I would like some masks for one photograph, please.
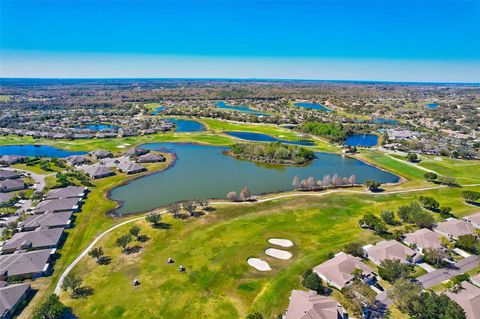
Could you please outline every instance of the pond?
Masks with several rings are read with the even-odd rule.
[[[142,148],[153,150],[174,152],[177,156],[177,160],[174,166],[165,171],[142,177],[112,190],[111,198],[124,204],[115,213],[122,214],[140,212],[183,200],[205,198],[225,198],[228,192],[233,191],[240,192],[243,187],[247,186],[252,194],[256,194],[288,190],[292,188],[292,180],[296,174],[301,180],[311,176],[320,179],[327,174],[348,177],[354,174],[358,184],[367,179],[374,179],[384,183],[398,182],[399,178],[395,175],[358,160],[334,154],[322,153],[316,153],[317,159],[307,166],[289,166],[267,165],[237,159],[221,153],[228,148],[222,147],[175,143],[156,143],[143,145]]]
[[[250,113],[257,116],[269,116],[269,114],[259,112],[255,110],[250,108],[251,107],[240,105],[242,106],[237,106],[229,105],[224,102],[217,102],[216,105],[217,107],[223,109],[227,109],[242,112],[246,113]]]
[[[249,132],[228,131],[224,133],[226,134],[240,139],[251,141],[266,142],[275,142],[280,141],[281,143],[298,145],[311,146],[315,145],[315,143],[314,142],[309,140],[291,141],[275,138],[275,137],[265,134]]]
[[[163,106],[158,106],[158,108],[157,106],[151,114],[152,115],[157,115],[165,110],[165,107]]]
[[[439,107],[439,104],[435,103],[428,103],[430,104],[425,104],[424,106],[429,109],[435,109]]]
[[[172,118],[165,119],[169,122],[177,124],[176,125],[175,133],[176,132],[196,132],[205,131],[206,127],[201,123],[197,121],[193,120],[180,119]]]
[[[320,104],[316,103],[298,102],[300,103],[294,103],[294,106],[300,107],[308,109],[318,110],[328,112],[332,112],[334,111]]]
[[[73,155],[77,155],[86,154],[86,152],[77,152],[65,150],[50,146],[40,145],[7,145],[3,146],[0,146],[0,155],[17,155],[33,157],[37,156],[42,157],[55,157],[62,158],[67,157]]]
[[[375,124],[384,124],[397,125],[398,123],[398,121],[393,119],[380,118],[376,118],[371,120],[371,122]]]
[[[373,134],[354,134],[347,138],[344,144],[350,146],[362,146],[367,147],[376,146],[378,142],[378,136]]]
[[[88,125],[77,126],[74,128],[79,129],[87,129],[91,131],[103,131],[110,130],[108,131],[116,130],[120,127],[116,125],[106,124],[90,124]]]

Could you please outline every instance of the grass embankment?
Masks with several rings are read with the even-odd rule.
[[[106,254],[113,257],[112,263],[107,266],[99,266],[89,257],[84,258],[73,271],[84,279],[84,283],[96,289],[94,295],[85,300],[72,300],[62,292],[62,300],[82,318],[128,318],[132,317],[153,318],[240,318],[251,311],[260,311],[268,318],[274,318],[285,311],[291,289],[300,288],[300,277],[304,270],[325,261],[329,252],[337,253],[348,242],[372,243],[381,239],[370,232],[360,228],[356,222],[362,215],[369,212],[379,213],[384,210],[394,210],[421,195],[434,197],[444,206],[450,206],[458,217],[474,212],[476,208],[465,204],[461,199],[461,190],[454,187],[428,191],[386,195],[335,193],[317,197],[298,197],[242,206],[234,205],[223,205],[208,215],[197,219],[183,220],[174,220],[167,216],[164,221],[172,224],[171,229],[153,229],[143,221],[136,222],[150,238],[139,255],[120,255],[120,249],[115,244],[116,238],[126,233],[133,224],[123,226],[106,236],[98,245],[104,248]],[[265,255],[264,250],[270,246],[267,241],[270,237],[290,238],[296,245],[290,249],[294,256],[290,261],[280,261]],[[261,273],[248,266],[245,260],[250,257],[259,257],[270,263],[274,271]],[[177,267],[181,264],[188,268],[185,274],[178,273]],[[140,287],[133,287],[131,283],[135,277],[141,281]],[[170,256],[177,261],[173,266],[165,262]]]
[[[170,154],[162,154],[167,157],[167,162],[159,163],[143,164],[149,171],[134,175],[125,175],[121,173],[111,177],[95,180],[95,186],[90,188],[90,191],[81,212],[75,214],[76,217],[72,228],[66,230],[67,236],[65,243],[58,251],[60,258],[57,259],[54,265],[54,271],[52,276],[38,279],[32,283],[39,290],[32,301],[22,313],[22,318],[29,318],[35,306],[45,298],[52,293],[61,274],[65,269],[96,236],[106,229],[122,221],[121,219],[113,219],[105,214],[116,207],[116,202],[108,199],[107,196],[108,191],[117,186],[128,181],[150,173],[164,169],[171,163],[172,158]]]

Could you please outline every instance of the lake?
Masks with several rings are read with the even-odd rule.
[[[294,106],[310,109],[323,111],[328,112],[332,112],[334,111],[320,104],[316,103],[311,103],[301,102],[299,103],[294,103]]]
[[[435,109],[439,107],[439,104],[435,103],[431,103],[423,105],[429,109]]]
[[[264,142],[276,142],[278,141],[282,143],[289,144],[309,146],[312,146],[316,144],[312,141],[308,140],[294,141],[290,141],[276,138],[272,136],[265,134],[249,132],[228,131],[224,133],[226,134],[243,140],[251,141]]]
[[[0,155],[19,155],[33,157],[37,156],[42,157],[55,157],[62,158],[67,157],[73,155],[77,155],[86,154],[86,152],[77,152],[65,150],[50,146],[40,145],[7,145],[3,146],[0,146]]]
[[[169,122],[177,124],[176,125],[175,133],[176,132],[196,132],[205,131],[206,127],[201,123],[197,121],[193,120],[180,119],[172,118],[165,119]]]
[[[228,192],[233,191],[240,192],[243,187],[247,186],[253,194],[290,190],[292,186],[292,181],[295,175],[302,179],[312,176],[319,179],[328,174],[350,177],[354,173],[358,184],[367,179],[374,179],[384,183],[398,182],[399,178],[395,175],[358,160],[334,154],[322,153],[316,153],[318,158],[309,165],[305,166],[289,166],[267,165],[236,159],[221,152],[228,149],[224,147],[176,143],[155,143],[140,146],[150,150],[174,152],[177,156],[177,160],[174,166],[165,171],[145,176],[113,189],[110,198],[123,202],[123,206],[116,211],[119,214],[125,214],[139,212],[159,207],[182,200],[204,198],[225,198]]]
[[[90,124],[88,125],[77,126],[74,128],[79,129],[87,129],[91,131],[103,131],[110,130],[108,131],[116,130],[120,127],[116,125],[104,124]]]
[[[378,136],[373,134],[354,134],[347,138],[344,144],[350,146],[362,146],[367,147],[376,146],[378,142]]]
[[[216,106],[221,109],[226,109],[233,110],[246,113],[250,113],[257,116],[269,116],[269,114],[259,112],[255,110],[250,108],[251,107],[240,105],[242,106],[237,106],[229,105],[224,102],[218,102],[217,101]]]

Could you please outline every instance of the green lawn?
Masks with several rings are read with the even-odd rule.
[[[437,198],[444,205],[451,206],[456,214],[463,215],[473,212],[475,208],[464,204],[460,197],[461,189],[446,188],[437,190],[393,195],[348,194],[336,193],[317,198],[303,197],[278,200],[246,206],[226,205],[201,218],[186,220],[174,220],[168,217],[164,220],[172,225],[171,229],[153,229],[142,221],[137,223],[150,238],[139,255],[123,256],[114,243],[115,239],[128,231],[132,224],[124,226],[110,234],[99,243],[113,260],[109,266],[98,266],[88,256],[73,270],[95,289],[94,295],[85,300],[71,300],[66,294],[62,294],[62,300],[82,318],[129,318],[133,317],[152,318],[241,318],[251,311],[260,311],[268,318],[274,318],[285,310],[291,289],[300,288],[300,276],[304,270],[324,261],[330,252],[336,253],[348,242],[357,241],[363,243],[379,241],[371,232],[361,229],[357,224],[359,217],[368,212],[378,213],[387,209],[393,210],[421,195]],[[267,240],[272,237],[288,238],[294,241],[295,246],[289,250],[295,255],[290,261],[279,261],[266,256],[263,252],[269,246]],[[248,257],[259,257],[268,261],[273,268],[271,272],[261,273],[250,268],[246,263]],[[176,268],[181,264],[187,266],[187,273],[181,275]],[[133,287],[131,281],[136,277],[142,282],[138,288]],[[166,264],[167,257],[175,258],[176,262],[174,266]]]

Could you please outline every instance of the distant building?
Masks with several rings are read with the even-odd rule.
[[[88,159],[84,156],[80,155],[73,155],[66,158],[67,163],[73,166],[76,166],[86,164],[88,163]]]
[[[83,169],[86,174],[95,179],[98,179],[107,177],[115,175],[115,172],[111,169],[107,167],[100,165],[93,165]]]
[[[113,156],[113,155],[110,151],[102,150],[96,150],[92,152],[90,152],[90,155],[97,159],[101,159],[114,157]]]
[[[315,291],[310,291],[292,290],[289,305],[284,317],[284,319],[348,319],[348,316],[344,308],[336,301],[332,298],[318,295]]]
[[[460,236],[466,235],[474,233],[474,228],[471,223],[470,223],[452,218],[448,218],[445,222],[438,223],[434,228],[434,231],[444,236],[449,238],[456,239]]]
[[[123,173],[128,174],[134,174],[139,173],[143,171],[147,171],[145,167],[134,162],[123,162],[118,165],[118,169]]]

